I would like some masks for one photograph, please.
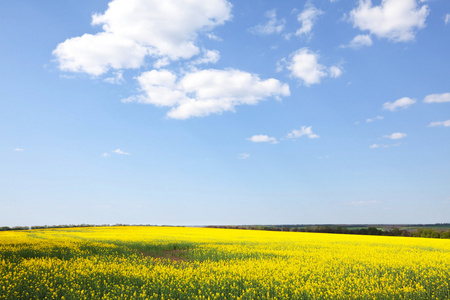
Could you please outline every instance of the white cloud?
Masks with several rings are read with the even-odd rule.
[[[383,137],[385,138],[397,140],[397,139],[401,139],[407,136],[407,134],[405,133],[396,132],[398,133],[393,133],[389,135],[384,135]]]
[[[240,153],[238,156],[239,159],[246,159],[250,157],[250,154],[244,153]]]
[[[21,152],[25,150],[21,148],[15,148],[14,151]]]
[[[337,66],[333,66],[328,68],[318,62],[320,55],[311,51],[307,48],[301,48],[291,54],[291,59],[287,63],[287,69],[291,71],[291,75],[302,80],[305,85],[309,86],[313,84],[318,84],[321,82],[322,78],[329,77],[335,78],[340,76],[342,72],[341,68]]]
[[[249,30],[251,33],[256,34],[267,35],[275,33],[279,33],[283,30],[285,25],[285,21],[284,19],[278,20],[276,17],[276,11],[275,9],[273,10],[267,11],[265,15],[269,20],[266,24],[262,25],[258,25],[251,28]]]
[[[356,36],[350,41],[349,45],[342,45],[339,47],[344,48],[349,48],[358,49],[365,46],[371,46],[373,43],[371,38],[370,35],[361,34]]]
[[[57,58],[61,71],[82,72],[97,76],[107,72],[109,68],[117,69],[130,68],[137,68],[143,64],[144,58],[148,53],[148,49],[137,43],[131,40],[115,36],[109,33],[100,33],[96,35],[86,34],[82,36],[69,39],[57,46],[53,53]]]
[[[206,33],[206,35],[209,39],[217,41],[222,41],[222,39],[216,35],[212,33]]]
[[[324,12],[319,9],[315,8],[311,3],[312,2],[307,2],[305,5],[305,9],[297,16],[297,20],[302,24],[300,28],[294,33],[298,36],[305,35],[309,35],[311,32],[314,24],[317,20],[318,17],[324,13]]]
[[[398,144],[392,144],[388,145],[384,144],[374,144],[369,146],[369,148],[373,149],[376,148],[387,148],[400,146],[400,143],[396,143]]]
[[[111,155],[107,153],[103,153],[102,156],[102,157],[106,157],[105,158],[110,156]]]
[[[104,81],[113,84],[121,84],[125,82],[124,78],[123,77],[123,71],[116,71],[118,72],[114,72],[114,77],[109,77],[104,79]]]
[[[442,126],[446,127],[450,127],[450,120],[445,120],[447,121],[442,121],[432,122],[427,126],[431,127]]]
[[[426,19],[429,13],[429,9],[427,5],[419,7],[416,0],[382,0],[380,6],[373,6],[371,0],[359,0],[359,5],[350,12],[350,19],[353,23],[353,26],[359,28],[360,30],[367,31],[381,38],[386,38],[395,42],[406,42],[414,39],[417,30],[424,28]]]
[[[370,118],[366,119],[366,123],[368,123],[372,122],[376,120],[381,120],[385,118],[382,116],[377,116],[373,118]]]
[[[173,106],[189,100],[186,94],[176,82],[177,78],[176,75],[167,70],[152,70],[141,74],[137,79],[141,89],[144,93],[144,95],[135,96],[122,100],[124,102],[136,102],[156,105],[157,106]]]
[[[158,106],[167,106],[172,108],[167,114],[168,118],[185,119],[192,117],[201,117],[216,113],[221,113],[225,111],[234,111],[236,106],[243,105],[254,105],[263,100],[269,97],[273,97],[277,98],[290,95],[289,86],[277,80],[272,78],[265,80],[261,80],[257,75],[233,69],[226,70],[206,69],[185,74],[184,77],[177,81],[177,76],[169,71],[165,70],[154,70],[144,73],[137,78],[141,87],[143,94],[125,99],[122,102],[135,102],[151,104]]]
[[[395,111],[400,108],[403,109],[405,109],[416,102],[416,100],[407,97],[403,97],[393,102],[387,102],[383,104],[383,109],[386,110]]]
[[[426,103],[439,103],[450,102],[450,93],[444,93],[440,94],[432,94],[425,97],[423,102]]]
[[[125,152],[119,149],[117,149],[111,152],[114,153],[124,155],[129,155],[130,153]]]
[[[186,1],[182,0],[113,0],[108,5],[108,9],[102,14],[93,14],[92,19],[92,25],[102,25],[103,31],[94,35],[88,34],[68,39],[57,46],[53,53],[56,57],[61,71],[84,72],[96,76],[106,73],[110,69],[138,68],[144,64],[144,57],[149,56],[159,59],[164,59],[165,64],[171,60],[188,59],[199,53],[199,49],[195,44],[199,33],[205,33],[222,24],[231,18],[231,4],[225,0],[211,0],[207,1],[197,0]]]
[[[319,138],[319,136],[318,135],[313,133],[311,127],[312,129],[312,126],[306,127],[307,126],[302,126],[301,129],[295,130],[297,129],[292,130],[291,132],[287,134],[287,138],[296,139],[294,138],[299,138],[303,136],[307,136],[307,137],[312,139]]]
[[[157,69],[164,67],[170,64],[171,63],[169,58],[167,57],[163,57],[154,62],[153,67]]]
[[[270,136],[259,134],[261,135],[253,135],[252,137],[248,138],[249,141],[256,142],[256,143],[260,142],[264,142],[273,144],[277,144],[278,142],[276,138],[274,137],[268,137]]]
[[[342,74],[342,69],[340,67],[336,66],[332,66],[328,68],[328,75],[332,78],[337,78],[341,76]]]
[[[195,65],[200,64],[216,63],[220,58],[220,54],[219,51],[215,50],[205,50],[204,53],[203,57],[201,57],[193,61],[191,64]]]
[[[446,25],[450,22],[450,14],[446,14],[445,19],[444,21]]]

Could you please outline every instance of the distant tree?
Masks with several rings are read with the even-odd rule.
[[[442,231],[440,238],[442,238],[449,239],[450,237],[450,230],[448,230],[443,232]]]

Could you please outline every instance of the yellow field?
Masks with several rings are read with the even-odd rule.
[[[412,238],[255,231],[195,228],[151,227],[98,227],[92,228],[50,229],[41,230],[0,232],[0,299],[218,299],[450,299],[450,240]]]

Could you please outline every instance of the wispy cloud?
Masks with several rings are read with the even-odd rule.
[[[205,49],[204,51],[204,55],[201,57],[191,62],[192,65],[204,64],[215,63],[220,59],[220,52],[217,50],[209,50]]]
[[[444,93],[440,94],[432,94],[425,97],[423,102],[426,103],[441,103],[450,102],[450,93]]]
[[[102,157],[106,157],[105,158],[110,156],[110,154],[109,154],[105,152],[105,153],[102,154]]]
[[[380,204],[383,202],[376,200],[365,200],[367,201],[362,200],[360,201],[356,201],[348,202],[344,203],[347,205],[354,206],[360,206],[373,205]]]
[[[416,102],[416,100],[407,97],[403,97],[393,102],[387,102],[383,104],[383,108],[384,110],[388,110],[393,112],[397,110],[398,109],[405,109],[407,108]]]
[[[379,148],[387,148],[400,146],[400,143],[395,143],[397,144],[392,144],[388,145],[384,144],[373,144],[368,147],[372,149]]]
[[[394,140],[401,139],[407,136],[407,134],[405,133],[395,132],[397,133],[393,133],[389,135],[384,135],[383,138],[393,139]]]
[[[442,126],[446,127],[450,127],[450,120],[445,120],[447,121],[442,121],[432,122],[427,126],[431,127]]]
[[[283,30],[285,25],[285,21],[284,19],[278,20],[276,16],[276,11],[275,9],[273,10],[267,11],[265,15],[269,19],[267,23],[263,25],[260,24],[253,27],[249,28],[249,32],[256,34],[267,35],[275,33],[279,33]]]
[[[312,132],[312,126],[306,127],[307,126],[302,126],[301,129],[295,129],[291,131],[291,132],[287,134],[287,138],[294,139],[299,138],[303,136],[306,136],[311,139],[319,138],[319,135],[316,134]]]
[[[238,156],[239,159],[248,159],[250,156],[250,154],[246,153],[240,153]]]
[[[123,77],[123,72],[121,69],[120,71],[114,72],[114,76],[113,77],[109,77],[104,79],[105,82],[113,84],[117,84],[119,85],[125,82],[124,78]]]
[[[310,35],[314,24],[317,21],[318,17],[324,13],[323,11],[314,7],[311,2],[307,2],[305,5],[305,9],[297,16],[298,21],[301,23],[301,27],[296,31],[295,35],[299,36],[304,35]]]
[[[269,137],[268,135],[264,135],[260,134],[258,135],[254,135],[251,137],[246,140],[248,140],[257,143],[265,142],[266,143],[277,144],[278,142],[276,138],[274,137]]]
[[[365,120],[366,123],[370,123],[376,120],[381,120],[385,118],[382,116],[377,116],[373,118],[369,118]]]
[[[366,35],[363,34],[359,35],[358,35],[353,38],[348,45],[341,45],[340,48],[348,48],[357,49],[361,48],[365,46],[371,46],[373,43],[370,35]]]
[[[21,152],[25,150],[21,148],[15,148],[14,151]]]
[[[450,21],[450,14],[446,14],[445,17],[444,21],[445,23],[446,26]]]
[[[117,149],[111,152],[114,153],[124,155],[130,155],[130,153],[125,152],[120,149]]]

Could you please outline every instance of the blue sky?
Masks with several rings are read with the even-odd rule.
[[[46,1],[4,1],[0,16],[0,181],[0,225],[111,224],[119,223],[189,225],[222,224],[430,223],[449,222],[450,200],[450,4],[447,0],[275,1],[178,0]]]

